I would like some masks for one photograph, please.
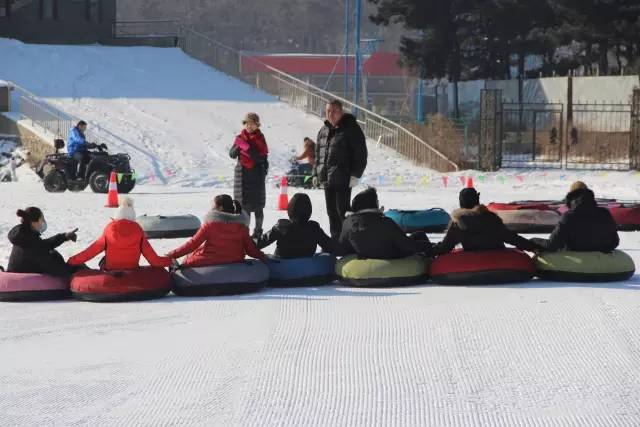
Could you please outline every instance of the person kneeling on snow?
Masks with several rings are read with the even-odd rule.
[[[41,239],[41,234],[47,230],[47,223],[41,210],[36,207],[30,207],[24,210],[17,210],[17,216],[21,218],[21,223],[10,230],[8,237],[13,246],[6,272],[19,273],[25,273],[44,274],[56,276],[69,276],[77,270],[65,262],[62,256],[54,249],[68,241],[77,241],[76,229],[66,233],[61,233],[46,239]]]
[[[570,191],[566,196],[565,201],[569,211],[565,212],[548,239],[533,239],[536,243],[541,245],[545,251],[555,251],[565,249],[572,251],[598,251],[608,253],[616,249],[619,244],[619,236],[617,230],[617,225],[611,214],[606,208],[598,207],[594,194],[584,183],[578,181],[572,185]]]
[[[352,211],[347,214],[339,240],[343,255],[356,254],[361,258],[374,259],[395,259],[408,257],[417,253],[430,253],[431,244],[423,233],[419,238],[420,240],[408,237],[398,225],[391,219],[385,216],[380,208],[376,190],[372,188],[368,188],[355,196],[352,202]]]
[[[505,242],[525,251],[537,251],[541,249],[538,245],[508,229],[500,218],[479,202],[479,194],[474,188],[464,188],[459,195],[460,209],[455,210],[452,215],[452,220],[443,240],[434,246],[434,253],[439,255],[451,252],[460,243],[465,251],[471,251],[505,249]]]
[[[309,196],[303,193],[296,193],[292,197],[288,207],[288,213],[289,219],[282,219],[268,232],[257,241],[257,246],[261,249],[277,241],[275,255],[282,258],[293,258],[310,257],[315,254],[318,244],[324,252],[335,253],[336,249],[336,242],[325,233],[317,222],[309,220],[312,213],[312,205]]]
[[[136,221],[136,215],[133,205],[133,200],[129,197],[120,197],[119,207],[111,222],[105,228],[102,235],[87,248],[81,252],[68,259],[69,265],[81,265],[105,251],[105,256],[99,263],[101,270],[129,270],[139,268],[139,259],[142,254],[152,267],[167,267],[171,265],[172,259],[158,256],[150,244],[142,228]]]
[[[266,257],[257,247],[249,235],[248,222],[248,216],[242,212],[242,208],[239,202],[226,195],[217,195],[214,200],[213,208],[207,215],[203,224],[193,237],[183,245],[167,254],[169,258],[176,259],[188,254],[182,267],[194,267],[236,263],[242,262],[246,255],[264,261]]]

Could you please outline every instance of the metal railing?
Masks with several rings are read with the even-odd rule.
[[[346,110],[356,114],[366,137],[371,139],[394,150],[415,163],[443,172],[458,170],[458,166],[437,149],[402,126],[361,106],[299,79],[261,62],[255,58],[243,56],[242,52],[221,43],[204,34],[180,25],[178,45],[185,53],[225,73],[245,81],[258,88],[278,97],[282,101],[311,114],[322,117],[326,103],[330,100],[337,99],[341,101]],[[254,61],[270,73],[258,73],[254,76],[243,74],[241,68],[242,61]]]
[[[66,141],[69,131],[76,125],[80,118],[67,113],[38,97],[34,94],[10,81],[11,88],[15,94],[14,101],[11,105],[12,112],[16,112],[26,119],[30,121],[32,125],[37,126],[49,132],[56,138],[64,139]],[[119,137],[102,128],[97,124],[91,124],[85,135],[88,142],[103,142],[109,145],[114,142],[122,142]],[[53,140],[49,142],[53,145]]]
[[[177,37],[179,33],[179,29],[180,25],[179,21],[173,20],[157,20],[153,21],[117,21],[112,24],[112,33],[114,38],[158,38]]]

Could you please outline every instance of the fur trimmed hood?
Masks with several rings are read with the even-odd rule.
[[[204,219],[204,223],[224,223],[231,224],[235,223],[244,225],[248,227],[250,219],[248,215],[244,212],[237,214],[233,214],[219,211],[211,209],[205,216]]]
[[[482,228],[488,226],[492,223],[501,222],[500,218],[492,212],[483,204],[480,204],[471,209],[461,208],[457,209],[452,212],[452,222],[456,224],[461,230],[472,230]]]

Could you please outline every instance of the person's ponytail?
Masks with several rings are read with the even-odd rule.
[[[29,207],[25,209],[19,209],[16,211],[16,215],[21,218],[21,223],[31,223],[36,222],[43,216],[42,212],[39,208],[35,207]]]

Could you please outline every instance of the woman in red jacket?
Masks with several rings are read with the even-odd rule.
[[[256,246],[249,234],[247,215],[242,213],[240,203],[234,200],[228,195],[219,195],[215,197],[213,209],[208,213],[203,224],[197,232],[188,242],[166,255],[170,258],[175,259],[188,255],[182,266],[189,267],[207,266],[242,262],[246,255],[265,261],[265,256]]]
[[[169,267],[172,259],[158,256],[149,243],[144,232],[136,220],[136,216],[133,206],[133,200],[129,197],[120,198],[120,205],[112,222],[105,227],[102,235],[85,250],[71,257],[67,262],[71,265],[81,265],[103,252],[107,253],[100,263],[100,268],[104,270],[127,270],[139,268],[139,259],[142,254],[152,267]]]

